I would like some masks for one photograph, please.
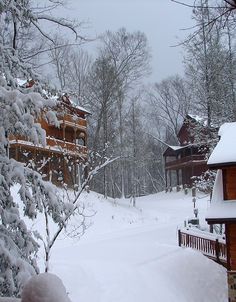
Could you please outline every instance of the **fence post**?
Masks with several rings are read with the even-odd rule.
[[[219,245],[219,240],[217,239],[216,238],[215,245],[216,259],[219,264],[219,258],[220,254],[219,256],[220,252]]]
[[[182,230],[178,229],[178,244],[181,248],[181,231]]]

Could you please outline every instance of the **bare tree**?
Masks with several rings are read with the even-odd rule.
[[[63,39],[62,37],[57,35],[54,40],[55,40],[56,47],[52,48],[49,53],[50,62],[54,68],[56,76],[58,80],[60,89],[67,92],[72,96],[74,96],[81,101],[79,102],[86,103],[86,94],[87,80],[88,76],[91,66],[91,59],[87,52],[83,50],[81,45],[72,44],[67,40]]]
[[[206,24],[212,18],[208,6],[208,1],[204,0],[201,0],[201,8],[195,9],[194,13],[194,17],[197,23],[201,22],[202,26],[198,32],[189,42],[185,44],[185,49],[187,53],[185,59],[186,73],[186,77],[193,92],[197,110],[201,110],[201,115],[207,117],[207,123],[208,129],[232,118],[233,116],[233,102],[234,95],[232,82],[235,77],[232,72],[230,65],[233,59],[232,44],[232,35],[227,35],[220,26],[216,26],[209,32]]]
[[[127,102],[126,97],[135,84],[137,85],[142,78],[150,72],[149,63],[150,56],[146,38],[144,34],[140,32],[128,33],[124,27],[115,32],[107,31],[101,38],[102,44],[100,51],[101,57],[106,58],[113,69],[113,79],[111,84],[113,85],[113,108],[118,114],[118,125],[117,123],[119,139],[118,146],[120,161],[119,171],[121,178],[121,195],[124,196],[124,177],[123,173],[124,167],[123,159],[124,141],[124,117],[125,111],[124,107]]]
[[[154,126],[158,121],[161,122],[156,126],[160,129],[160,123],[164,126],[165,131],[165,135],[170,134],[166,138],[169,142],[173,142],[177,143],[177,136],[179,129],[181,123],[190,110],[192,97],[191,92],[187,87],[185,81],[181,77],[177,76],[173,76],[163,80],[160,84],[155,84],[152,90],[149,94],[150,98],[150,105],[152,121],[155,121]]]

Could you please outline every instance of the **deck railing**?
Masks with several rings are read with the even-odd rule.
[[[65,114],[64,115],[58,118],[58,119],[61,124],[66,124],[64,125],[72,126],[77,128],[86,129],[87,125],[87,120],[83,118],[74,118],[74,116],[73,115]]]
[[[181,231],[183,230],[178,230],[178,242],[179,246],[192,248],[201,252],[206,256],[219,263],[225,266],[226,266],[227,262],[227,252],[225,240],[213,237],[211,233],[207,234],[205,233],[201,234],[195,233],[192,231],[185,229],[187,230]]]
[[[48,137],[46,138],[47,142],[47,146],[53,147],[57,148],[61,150],[65,150],[71,152],[86,154],[88,153],[88,150],[86,146],[79,145],[74,143],[62,140],[57,139],[50,137]]]
[[[168,169],[174,168],[174,167],[182,165],[183,166],[187,166],[189,164],[198,164],[200,160],[201,163],[205,161],[206,161],[205,156],[206,155],[190,155],[185,157],[173,160],[167,161],[165,165],[165,168]]]
[[[56,139],[52,137],[46,137],[46,146],[40,145],[34,145],[34,144],[23,137],[16,137],[18,138],[11,137],[9,141],[11,146],[22,146],[28,148],[38,149],[43,150],[49,150],[57,152],[62,153],[68,152],[75,155],[82,155],[87,156],[88,152],[88,150],[87,146],[84,146],[70,142],[63,140]]]

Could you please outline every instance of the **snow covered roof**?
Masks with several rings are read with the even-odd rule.
[[[78,105],[75,105],[75,106],[78,110],[82,111],[87,114],[91,114],[91,112],[87,110],[83,107]],[[74,105],[74,104],[73,103],[73,105]]]
[[[17,78],[16,80],[18,85],[20,86],[24,86],[27,82],[27,81],[28,80],[24,79]]]
[[[178,146],[168,145],[168,147],[175,151],[185,148],[187,146]]]
[[[207,126],[207,117],[201,116],[194,114],[190,114],[190,112],[187,116],[187,118],[190,118],[203,125],[203,126]]]
[[[177,146],[169,145],[165,143],[165,144],[167,147],[163,154],[163,156],[174,156],[178,154],[179,153],[178,151],[192,147],[198,146],[198,144],[190,144],[179,146]]]
[[[220,137],[220,140],[216,146],[208,160],[207,164],[213,167],[229,165],[230,164],[236,165],[236,122],[231,122],[233,123],[226,123],[221,126],[218,133]]]
[[[218,170],[217,172],[216,179],[214,185],[212,196],[211,204],[206,214],[206,220],[209,222],[215,222],[215,220],[219,221],[232,220],[236,220],[236,201],[234,200],[224,200],[223,193],[223,183],[222,170]]]

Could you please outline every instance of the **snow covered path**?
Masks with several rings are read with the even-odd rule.
[[[172,302],[200,302],[222,302],[227,301],[226,270],[200,254],[189,249],[182,249],[177,246],[177,226],[182,224],[185,217],[192,214],[191,197],[178,193],[165,194],[161,193],[156,195],[140,198],[137,203],[137,209],[128,206],[127,201],[120,201],[118,205],[98,198],[93,192],[84,197],[93,201],[97,214],[94,218],[94,224],[80,240],[66,239],[59,241],[53,251],[51,266],[52,272],[57,274],[63,281],[73,302],[145,302],[155,302],[153,301]],[[206,207],[206,200],[202,200],[199,205],[200,213],[204,214]]]

